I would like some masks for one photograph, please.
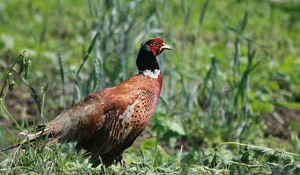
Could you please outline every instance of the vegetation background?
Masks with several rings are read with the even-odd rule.
[[[300,0],[229,0],[225,1],[203,0],[172,0],[168,1],[152,0],[147,1],[137,0],[69,0],[1,0],[0,6],[0,149],[15,143],[17,133],[24,129],[32,129],[36,124],[48,121],[92,91],[115,85],[121,81],[137,73],[135,59],[141,42],[146,39],[159,36],[174,47],[174,51],[166,53],[158,58],[164,75],[164,85],[159,103],[150,125],[131,148],[124,154],[129,166],[123,170],[118,164],[108,168],[92,168],[81,152],[76,154],[72,144],[57,144],[40,148],[29,145],[23,150],[1,153],[0,174],[186,174],[300,174],[300,144],[299,140],[300,106],[300,37]]]

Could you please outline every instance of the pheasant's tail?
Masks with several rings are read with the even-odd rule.
[[[50,130],[45,126],[47,125],[39,125],[35,131],[24,131],[20,133],[19,134],[19,135],[25,137],[21,142],[16,144],[0,150],[0,152],[2,152],[19,147],[22,148],[22,145],[24,145],[28,143],[35,143],[38,147],[43,145],[50,144],[54,143],[58,141],[58,138],[53,137]]]
[[[6,148],[0,150],[0,152],[2,152],[12,149],[19,147],[21,144],[19,143],[17,144],[16,144]]]

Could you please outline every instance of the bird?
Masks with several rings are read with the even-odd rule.
[[[157,58],[164,50],[172,50],[171,46],[164,43],[160,37],[145,40],[141,45],[136,60],[136,65],[138,69],[138,73],[115,86],[102,89],[88,95],[76,104],[68,109],[46,124],[38,125],[34,131],[27,131],[19,133],[26,136],[26,139],[19,143],[1,151],[15,148],[25,143],[36,141],[41,138],[47,138],[46,144],[50,144],[58,142],[62,143],[75,142],[75,150],[85,150],[85,154],[89,157],[89,161],[94,166],[101,164],[107,167],[111,165],[115,162],[123,162],[123,152],[133,144],[136,139],[143,131],[147,126],[153,114],[159,98],[163,82],[162,75]]]

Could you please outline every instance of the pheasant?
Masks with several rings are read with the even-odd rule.
[[[47,143],[64,142],[76,142],[76,150],[84,149],[94,167],[101,163],[108,167],[115,161],[123,161],[122,155],[123,151],[132,145],[135,140],[147,126],[155,109],[162,87],[162,74],[156,57],[165,50],[173,50],[170,46],[164,43],[161,38],[155,38],[143,42],[137,56],[136,63],[139,73],[113,87],[103,89],[90,94],[74,106],[70,108],[45,125],[39,125],[35,133],[22,133],[28,137],[24,142],[33,142],[42,137],[47,139]],[[14,148],[20,145],[20,143],[9,148]]]

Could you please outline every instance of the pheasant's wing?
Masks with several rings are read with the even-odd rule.
[[[85,149],[90,157],[90,161],[95,165],[99,164],[99,157],[101,157],[101,161],[104,165],[108,166],[112,164],[114,160],[120,157],[123,151],[131,145],[140,133],[144,130],[147,125],[149,120],[149,116],[151,116],[154,110],[154,107],[151,111],[151,105],[153,100],[153,96],[150,91],[146,93],[144,90],[135,90],[134,93],[127,92],[125,97],[125,95],[117,95],[113,103],[103,115],[105,119],[102,126],[94,133],[92,137],[82,140],[78,143],[76,147]]]
[[[123,88],[120,92],[116,87],[111,91],[107,91],[103,94],[98,92],[88,97],[84,101],[60,116],[48,125],[54,132],[59,140],[64,141],[73,141],[77,142],[76,149],[84,149],[90,157],[90,161],[97,165],[100,157],[103,164],[110,165],[115,159],[119,157],[121,153],[133,143],[136,138],[143,130],[146,125],[147,121],[137,119],[144,116],[138,114],[140,110],[144,111],[144,115],[146,115],[144,106],[146,103],[142,101],[141,95],[143,94],[143,90],[138,90],[130,88],[127,89]]]

